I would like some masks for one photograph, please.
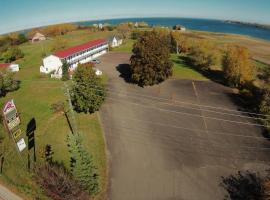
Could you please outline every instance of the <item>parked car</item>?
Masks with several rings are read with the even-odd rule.
[[[94,59],[91,61],[95,64],[100,64],[101,63],[100,60],[96,59]]]
[[[103,74],[102,71],[96,68],[92,68],[95,70],[95,74],[98,76],[101,76]]]

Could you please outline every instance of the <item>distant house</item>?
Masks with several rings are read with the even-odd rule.
[[[65,61],[70,67],[68,70],[73,71],[77,68],[78,64],[83,64],[89,62],[94,59],[104,54],[108,51],[109,45],[108,46],[108,41],[104,39],[98,39],[96,40],[90,41],[83,44],[68,48],[68,49],[58,51],[51,55],[43,59],[43,64],[40,68],[40,72],[43,73],[47,74],[52,73],[51,76],[53,78],[61,78],[62,76],[62,66]]]
[[[6,63],[2,63],[2,65],[0,62],[0,70],[9,70],[13,72],[18,72],[19,70],[19,65],[17,64]]]
[[[180,25],[175,25],[173,28],[173,30],[182,31],[186,31],[186,28],[184,26]]]
[[[38,32],[36,33],[35,34],[31,39],[31,41],[32,43],[40,41],[46,40],[46,37],[42,34]]]
[[[117,36],[112,36],[108,38],[110,47],[115,48],[113,47],[117,47],[121,45],[122,45],[123,41],[124,40]]]

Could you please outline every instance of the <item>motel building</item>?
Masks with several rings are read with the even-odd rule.
[[[83,64],[89,62],[94,59],[106,53],[108,53],[107,52],[109,48],[109,44],[107,40],[103,39],[99,39],[97,40],[89,41],[89,42],[76,46],[63,50],[57,52],[43,59],[43,64],[40,68],[40,72],[43,73],[48,74],[52,73],[51,76],[53,78],[61,78],[62,76],[62,65],[65,61],[66,62],[68,63],[70,67],[70,71],[74,71],[80,62],[80,64]]]

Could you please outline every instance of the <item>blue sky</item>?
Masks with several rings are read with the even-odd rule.
[[[200,18],[223,19],[227,19],[238,20],[270,24],[270,0],[136,0],[132,1],[126,0],[0,0],[0,33],[4,33],[33,27],[65,22],[114,18],[139,17],[183,17]]]

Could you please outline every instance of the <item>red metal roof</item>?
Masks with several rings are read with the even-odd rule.
[[[7,68],[12,64],[7,63],[0,63],[0,68]]]
[[[100,44],[107,43],[107,40],[103,39],[99,39],[91,41],[90,41],[86,43],[76,46],[63,50],[59,51],[54,53],[54,55],[60,58],[65,58],[70,56],[74,54],[82,51],[95,46]]]

